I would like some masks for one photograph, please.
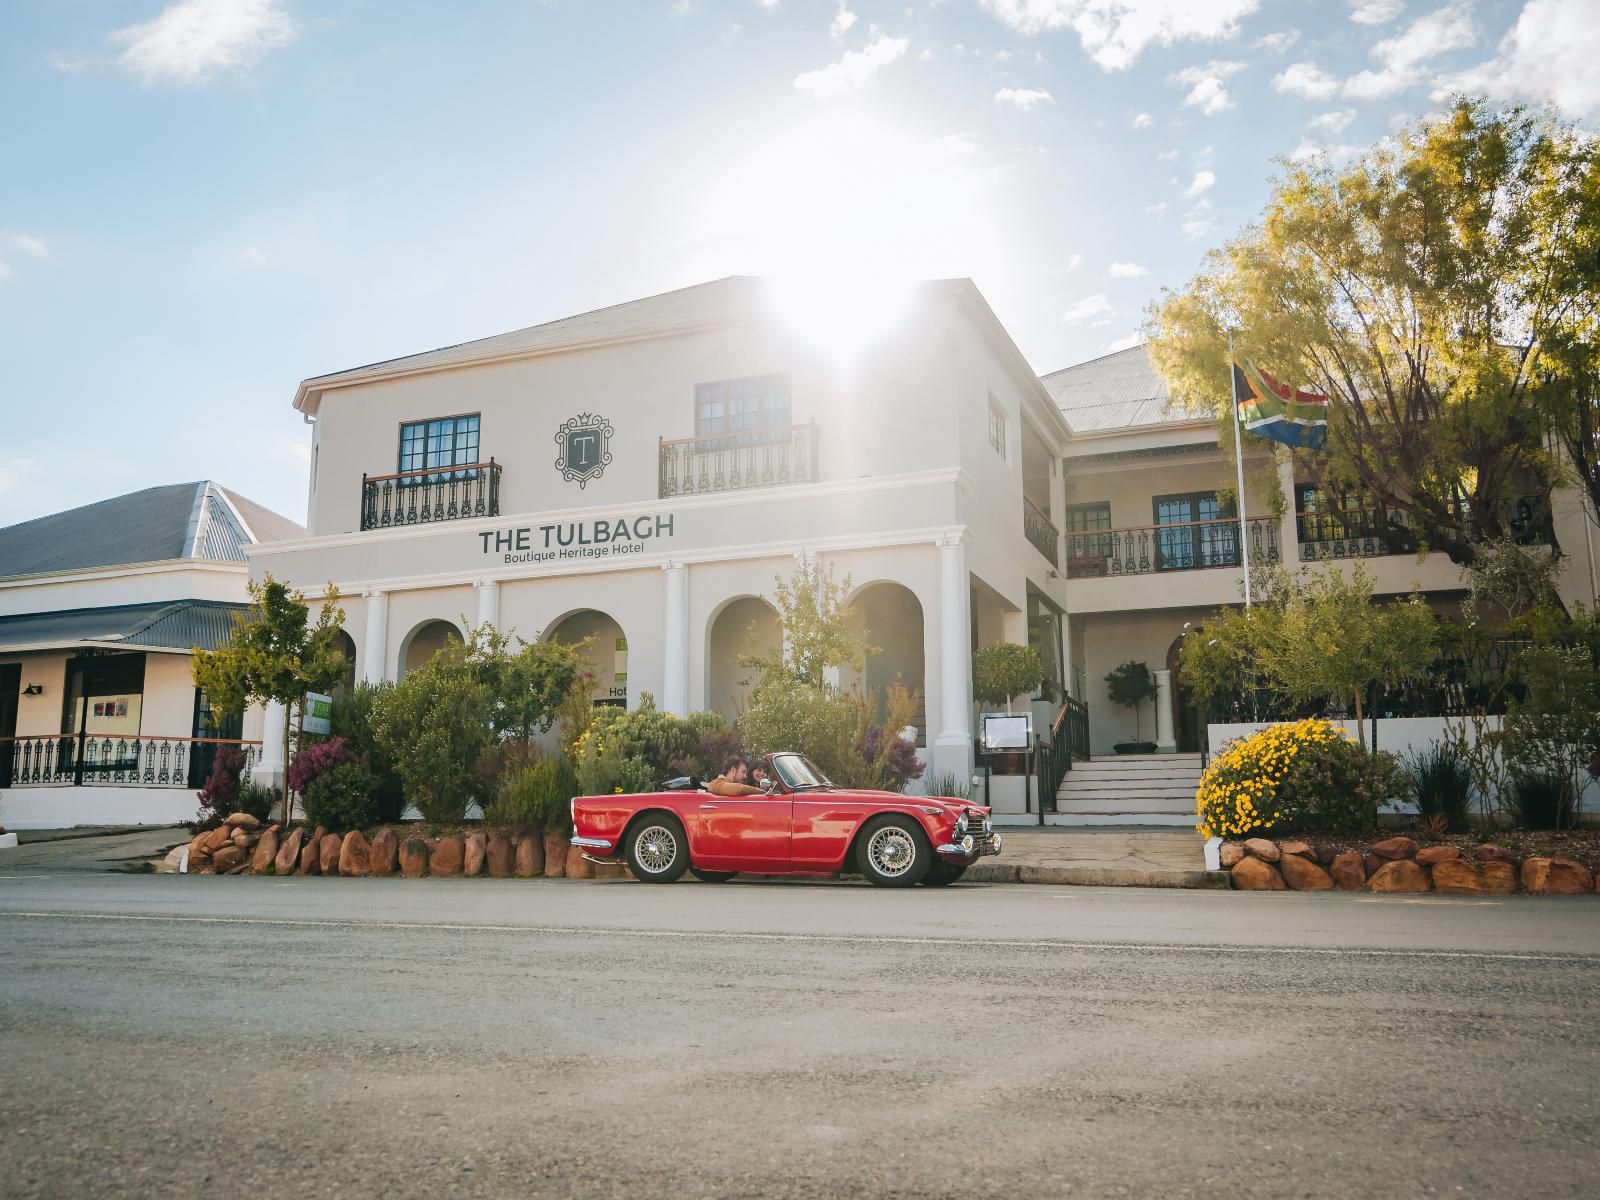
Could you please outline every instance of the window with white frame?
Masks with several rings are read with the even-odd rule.
[[[704,438],[750,431],[778,429],[791,425],[790,380],[785,373],[697,384],[696,389],[696,437]]]
[[[988,433],[990,445],[1002,459],[1008,459],[1008,420],[1006,412],[992,394],[988,398]]]

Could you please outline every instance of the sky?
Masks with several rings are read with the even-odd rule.
[[[304,518],[310,432],[290,403],[301,378],[497,333],[735,273],[869,281],[971,276],[1037,372],[1045,373],[1132,344],[1150,302],[1189,279],[1205,253],[1260,213],[1281,160],[1320,153],[1342,158],[1444,105],[1455,91],[1550,104],[1591,127],[1600,113],[1600,0],[648,0],[480,0],[447,6],[389,0],[4,0],[0,15],[0,315],[0,526],[164,482],[212,478],[299,521]]]

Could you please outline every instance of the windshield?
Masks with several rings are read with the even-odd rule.
[[[782,754],[772,756],[773,769],[786,787],[792,790],[826,787],[833,787],[832,783],[810,760],[799,754]]]

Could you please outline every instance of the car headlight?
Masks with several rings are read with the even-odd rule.
[[[957,836],[966,834],[969,829],[969,819],[966,813],[962,813],[958,818],[956,825]]]

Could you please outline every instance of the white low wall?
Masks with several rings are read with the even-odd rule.
[[[0,790],[0,824],[11,830],[57,829],[83,825],[172,825],[193,820],[200,806],[195,790],[187,788],[153,787],[44,785]]]

